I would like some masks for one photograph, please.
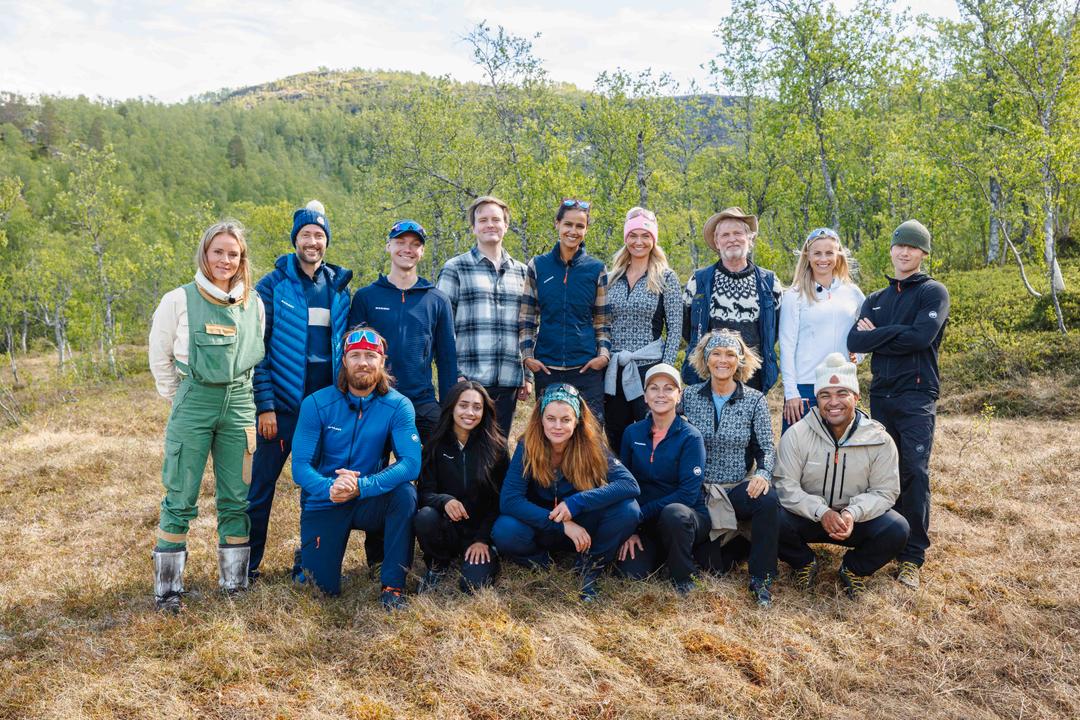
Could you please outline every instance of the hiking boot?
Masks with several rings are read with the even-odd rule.
[[[819,571],[819,564],[816,556],[811,562],[799,568],[793,569],[792,576],[793,585],[798,589],[802,591],[807,591],[811,588],[815,581]]]
[[[177,614],[182,608],[182,596],[184,591],[182,578],[187,556],[187,550],[169,551],[153,550],[155,610],[162,612]]]
[[[223,592],[230,595],[248,589],[250,583],[250,579],[248,574],[251,548],[247,545],[239,546],[238,545],[218,547],[219,577],[219,586]]]
[[[579,599],[584,603],[593,603],[599,598],[599,579],[606,568],[605,563],[585,561],[582,567],[582,582],[579,594]]]
[[[909,561],[901,561],[898,565],[896,576],[897,581],[906,587],[913,590],[918,590],[920,586],[920,566],[913,562]]]
[[[439,568],[432,566],[427,570],[425,574],[421,579],[417,590],[417,594],[423,594],[435,590],[445,578],[448,571],[444,568]]]
[[[692,577],[688,579],[681,581],[672,580],[673,589],[680,598],[685,598],[690,595],[696,584],[696,580]]]
[[[839,571],[839,579],[846,593],[850,599],[855,600],[859,599],[867,591],[866,583],[870,576],[863,576],[857,575],[842,565]]]
[[[749,582],[748,589],[752,599],[759,608],[769,608],[772,604],[771,586],[773,581],[772,577],[768,577],[762,578],[751,577]]]
[[[380,601],[384,609],[389,612],[405,608],[407,604],[407,599],[404,594],[404,589],[390,586],[383,586],[380,597]]]

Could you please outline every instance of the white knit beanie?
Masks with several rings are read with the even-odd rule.
[[[859,388],[856,365],[850,361],[841,353],[831,353],[815,370],[815,378],[814,389],[815,395],[827,388],[834,387],[846,388],[859,395]]]

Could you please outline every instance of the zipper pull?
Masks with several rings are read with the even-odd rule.
[[[834,466],[838,464],[839,451],[837,448],[834,452]]]
[[[405,294],[403,290],[401,292],[401,301],[403,305],[405,302]]]
[[[566,266],[566,269],[564,275],[564,285],[566,285],[568,280],[568,278],[569,266]]]

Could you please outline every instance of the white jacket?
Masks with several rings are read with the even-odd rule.
[[[172,401],[180,382],[180,377],[176,371],[175,362],[187,363],[189,359],[189,329],[185,288],[181,286],[165,294],[154,313],[149,337],[149,364],[159,396]],[[200,288],[212,296],[224,301],[227,295],[203,277],[200,271],[195,278]],[[262,300],[254,290],[249,297],[256,301],[261,333],[265,333],[265,312]],[[242,284],[233,288],[233,295],[243,292]]]
[[[835,278],[831,286],[815,293],[817,301],[810,303],[800,290],[793,288],[785,291],[780,307],[779,341],[780,347],[780,366],[785,399],[799,398],[798,384],[814,384],[814,371],[830,353],[837,352],[847,356],[847,334],[857,321],[865,296],[859,287],[853,283],[844,283]]]

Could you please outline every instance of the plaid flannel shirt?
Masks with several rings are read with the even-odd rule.
[[[533,379],[532,373],[523,367],[518,344],[518,304],[525,285],[526,265],[513,258],[503,249],[500,270],[474,246],[471,250],[452,258],[446,262],[438,278],[437,287],[449,297],[453,310],[459,373],[488,387],[518,387]]]

